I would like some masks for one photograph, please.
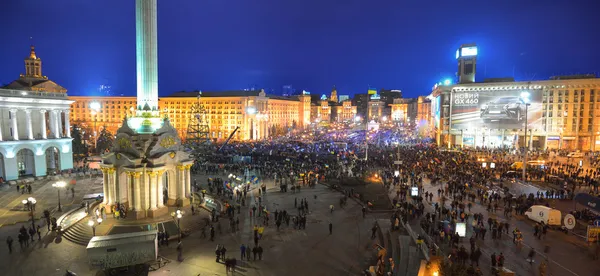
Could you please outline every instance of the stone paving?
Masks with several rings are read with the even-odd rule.
[[[268,192],[262,198],[271,212],[284,209],[293,214],[298,213],[294,206],[294,198],[307,198],[310,210],[306,230],[295,230],[291,227],[282,226],[279,232],[271,220],[260,243],[264,249],[263,260],[246,262],[238,261],[240,275],[354,275],[367,268],[374,253],[373,246],[376,240],[370,239],[372,226],[378,215],[368,214],[366,218],[362,218],[361,207],[355,202],[350,200],[344,210],[338,208],[341,194],[321,185],[311,188],[305,188],[299,193],[280,193],[278,188],[271,182],[267,182]],[[191,215],[189,208],[181,222],[182,229],[192,229],[191,235],[183,239],[184,261],[178,263],[175,242],[171,242],[170,247],[160,247],[159,254],[171,262],[151,275],[225,275],[224,264],[215,262],[214,250],[217,244],[224,244],[228,250],[228,256],[234,256],[239,259],[241,243],[252,244],[252,226],[259,221],[249,217],[248,209],[243,207],[240,216],[240,231],[234,234],[229,233],[228,219],[221,219],[223,234],[217,234],[214,242],[201,238],[199,229],[207,215],[205,210],[199,211],[197,215]],[[16,235],[20,226],[29,223],[18,223],[0,228],[0,238],[4,242],[9,234],[14,238],[13,253],[9,255],[6,242],[0,250],[0,269],[3,275],[63,275],[66,268],[80,275],[105,275],[88,265],[85,247],[77,245],[55,236],[53,232],[42,231],[42,239],[21,250]],[[85,194],[94,193],[102,190],[102,184],[93,179],[85,181],[78,181],[75,198],[70,202],[65,202],[66,206],[77,206]],[[34,183],[34,197],[37,190],[41,199],[53,189],[43,189],[52,183]],[[207,175],[194,175],[191,179],[197,179],[199,183],[205,184]],[[255,190],[248,196],[252,199],[256,199],[259,193]],[[333,225],[333,235],[329,235],[328,226],[330,221]],[[335,204],[335,211],[331,214],[328,207]],[[111,227],[107,226],[102,231],[106,231]],[[18,197],[15,189],[12,193]]]
[[[30,220],[30,213],[24,207],[21,201],[29,197],[33,197],[37,200],[34,216],[38,219],[43,215],[43,211],[47,209],[53,212],[57,212],[58,203],[58,190],[51,185],[59,180],[38,180],[31,182],[32,194],[17,192],[16,186],[4,185],[0,188],[0,227]],[[84,195],[94,193],[102,192],[101,182],[102,184],[102,177],[87,177],[85,178],[76,178],[75,195],[73,196],[69,187],[62,189],[60,193],[61,197],[61,203],[63,211],[70,209],[72,205],[79,206]],[[62,179],[68,183],[73,178]],[[55,213],[56,218],[61,214]]]
[[[492,240],[490,230],[486,236],[486,241],[477,240],[477,244],[481,247],[482,255],[480,262],[484,274],[490,273],[490,254],[494,253],[498,254],[503,251],[506,259],[506,267],[516,272],[517,275],[538,275],[537,269],[540,261],[545,260],[549,263],[548,269],[549,275],[598,275],[600,271],[600,263],[590,257],[589,249],[581,239],[573,235],[566,235],[562,232],[550,230],[543,240],[536,239],[533,235],[533,229],[534,223],[525,217],[517,216],[507,220],[503,215],[501,210],[494,214],[486,211],[486,207],[480,205],[478,199],[474,205],[471,212],[482,213],[486,220],[490,216],[503,222],[508,220],[511,232],[516,226],[522,231],[524,239],[524,248],[518,249],[512,242],[512,233],[504,235],[501,240]],[[423,188],[434,195],[433,203],[426,204],[425,212],[433,212],[432,204],[439,201],[436,190],[442,186],[433,184],[425,178]],[[532,247],[537,251],[536,263],[532,265],[526,262],[527,254]],[[468,238],[473,234],[470,221],[467,224],[467,237],[460,241],[468,250],[469,246]],[[419,221],[415,220],[410,223],[416,230]],[[550,252],[543,251],[546,245],[550,246]],[[390,196],[396,196],[393,187],[390,192]],[[446,207],[448,208],[452,200],[447,200]]]

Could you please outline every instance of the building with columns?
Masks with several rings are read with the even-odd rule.
[[[0,166],[0,176],[5,180],[14,180],[24,177],[40,177],[73,168],[73,162],[69,115],[70,105],[74,102],[69,100],[65,89],[42,75],[42,61],[36,54],[32,45],[29,56],[25,58],[25,74],[21,74],[19,78],[0,89],[0,151],[1,155]]]
[[[250,91],[239,90],[235,91],[203,91],[200,98],[198,98],[199,91],[173,93],[158,100],[158,108],[164,116],[168,117],[171,123],[177,130],[180,137],[185,137],[190,119],[195,114],[191,114],[192,106],[198,103],[203,106],[207,113],[206,117],[210,130],[210,139],[217,141],[225,140],[238,126],[239,128],[231,140],[238,141],[263,139],[275,135],[270,129],[303,128],[310,124],[310,95],[304,93],[300,95],[285,97],[265,94],[262,90]],[[71,121],[92,133],[98,132],[105,127],[114,134],[122,124],[122,119],[126,116],[134,116],[136,109],[136,97],[113,96],[107,97],[77,96],[68,97],[75,102],[72,106]],[[96,111],[89,108],[94,101],[101,108]]]

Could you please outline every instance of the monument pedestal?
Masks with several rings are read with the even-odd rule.
[[[143,219],[147,217],[146,212],[142,210],[143,211],[130,211],[130,212],[128,216],[136,220]]]
[[[157,218],[168,214],[168,207],[164,206],[163,207],[155,209],[151,209],[147,211],[147,216],[151,218]]]

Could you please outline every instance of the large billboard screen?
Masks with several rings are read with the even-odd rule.
[[[471,47],[467,47],[461,48],[461,56],[463,57],[472,56],[476,56],[478,52],[476,46],[469,46]]]
[[[497,90],[495,91],[476,91],[454,92],[452,96],[452,129],[474,129],[478,128],[499,129],[520,129],[524,127],[526,116],[526,105],[529,104],[527,108],[527,120],[530,128],[541,128],[542,102],[542,90]]]

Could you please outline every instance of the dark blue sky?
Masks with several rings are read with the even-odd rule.
[[[407,97],[427,94],[434,83],[448,77],[453,77],[456,70],[455,49],[462,43],[476,42],[479,46],[478,78],[514,76],[518,79],[544,79],[557,74],[594,73],[600,70],[600,20],[597,0],[551,0],[543,1],[509,0],[450,1],[378,0],[159,0],[158,8],[159,66],[159,94],[163,95],[182,90],[217,90],[240,89],[252,86],[272,88],[280,93],[282,85],[288,84],[319,94],[328,93],[335,84],[339,94],[364,93],[368,87],[401,89]],[[135,16],[133,0],[1,0],[0,5],[0,29],[3,37],[0,43],[0,83],[8,83],[24,71],[23,59],[28,53],[28,46],[33,43],[44,63],[44,74],[69,90],[72,95],[96,94],[100,84],[112,85],[114,94],[135,95]]]

